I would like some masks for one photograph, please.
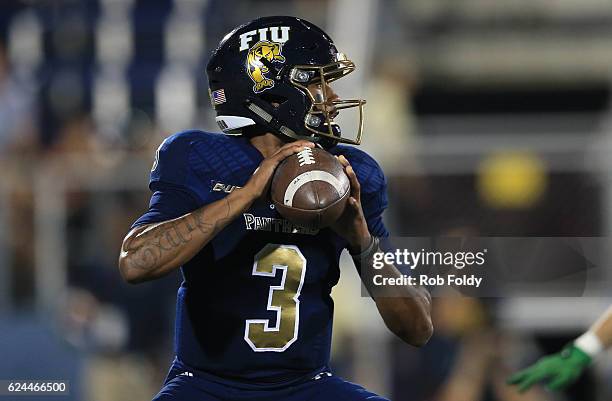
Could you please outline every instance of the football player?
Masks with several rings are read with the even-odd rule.
[[[559,352],[542,358],[531,366],[511,376],[508,380],[508,384],[517,385],[520,392],[525,392],[535,384],[541,382],[545,382],[547,388],[554,391],[565,389],[575,382],[592,362],[596,356],[612,346],[612,307],[610,307],[602,317],[586,332]]]
[[[180,268],[184,279],[178,291],[176,325],[175,358],[164,386],[154,400],[208,401],[221,400],[381,400],[385,399],[331,374],[329,367],[333,305],[330,293],[339,278],[339,257],[344,248],[349,250],[359,270],[379,248],[379,239],[389,236],[381,218],[387,202],[385,178],[377,163],[361,150],[340,143],[359,144],[361,121],[355,139],[343,138],[335,118],[344,108],[362,108],[364,100],[340,100],[329,84],[354,70],[354,64],[337,50],[329,36],[310,22],[291,17],[266,17],[244,24],[226,35],[212,55],[207,68],[211,101],[217,113],[216,121],[226,135],[190,130],[170,136],[159,147],[150,177],[152,196],[148,211],[136,221],[122,244],[119,266],[124,279],[131,283],[153,280]],[[266,196],[275,167],[288,156],[312,146],[322,146],[339,157],[352,184],[347,210],[331,228],[303,227],[282,219]],[[432,334],[429,294],[423,289],[398,287],[390,296],[373,298],[387,327],[409,344],[423,346]],[[379,271],[391,278],[400,274],[392,264]]]

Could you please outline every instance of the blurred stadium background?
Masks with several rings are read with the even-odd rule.
[[[422,236],[448,234],[531,236],[607,236],[612,228],[612,105],[612,4],[607,0],[352,0],[251,1],[231,0],[3,0],[0,4],[0,379],[71,379],[73,401],[148,400],[158,390],[171,358],[175,291],[179,275],[132,287],[121,281],[116,264],[121,238],[148,203],[147,177],[156,147],[171,132],[189,128],[216,130],[203,70],[209,53],[230,28],[259,16],[288,14],[302,17],[324,27],[359,67],[336,91],[347,96],[360,95],[368,99],[364,149],[376,157],[388,175],[391,206],[386,218],[394,234]],[[582,331],[611,302],[612,293],[596,288],[588,298],[491,299],[441,298],[435,301],[436,336],[420,351],[401,344],[387,333],[370,300],[359,298],[359,283],[351,265],[345,262],[342,279],[334,294],[337,306],[333,365],[337,373],[400,401],[612,400],[612,358],[602,360],[567,394],[555,395],[536,390],[520,397],[502,384],[507,373],[560,346]]]

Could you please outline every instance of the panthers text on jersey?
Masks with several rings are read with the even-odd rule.
[[[297,226],[281,217],[270,202],[262,199],[228,225],[192,259],[182,267],[183,281],[178,291],[175,342],[176,357],[185,366],[229,379],[269,383],[287,381],[326,367],[330,356],[333,304],[330,292],[339,279],[339,257],[346,245],[345,241],[331,230]],[[166,139],[159,148],[151,174],[149,187],[153,193],[148,210],[133,226],[173,219],[224,197],[235,188],[244,186],[264,157],[245,137],[234,137],[194,130],[176,134]],[[389,236],[382,220],[382,214],[387,205],[385,177],[377,163],[364,152],[353,147],[339,145],[329,149],[332,154],[344,154],[355,170],[361,185],[363,210],[372,234],[381,237]]]

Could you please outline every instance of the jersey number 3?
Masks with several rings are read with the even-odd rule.
[[[306,272],[306,260],[297,246],[289,245],[267,244],[255,257],[252,274],[253,276],[276,277],[279,269],[282,273],[281,281],[278,286],[270,286],[268,297],[267,309],[276,313],[275,325],[271,326],[269,319],[250,319],[246,320],[244,339],[255,352],[283,352],[297,339],[299,324],[299,298]]]

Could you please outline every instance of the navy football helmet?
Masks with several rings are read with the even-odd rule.
[[[330,148],[338,142],[354,144],[360,144],[363,125],[363,107],[365,100],[360,99],[340,100],[328,95],[328,84],[354,71],[355,64],[337,50],[331,38],[317,26],[300,18],[281,16],[260,18],[238,27],[224,37],[212,55],[207,67],[211,101],[217,115],[216,121],[225,134],[236,135],[270,132],[287,137],[291,140],[306,139]],[[342,138],[340,126],[334,121],[341,109],[359,107],[359,127],[354,139]]]

